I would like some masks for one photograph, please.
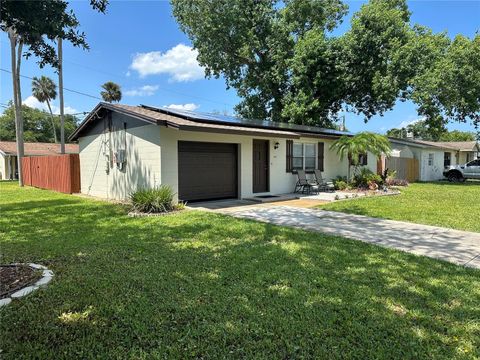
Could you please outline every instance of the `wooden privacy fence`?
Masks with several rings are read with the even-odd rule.
[[[406,180],[410,182],[414,182],[419,180],[419,163],[417,159],[411,158],[395,157],[385,158],[385,163],[382,167],[383,169],[387,168],[387,169],[396,171],[396,179],[402,179]]]
[[[23,181],[25,185],[67,193],[80,193],[80,163],[78,154],[64,154],[66,155],[44,156],[34,156],[22,158]]]

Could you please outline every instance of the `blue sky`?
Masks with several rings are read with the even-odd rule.
[[[124,95],[122,103],[136,105],[141,103],[156,106],[176,106],[206,112],[217,110],[233,113],[233,106],[239,101],[234,90],[226,90],[223,79],[204,79],[202,70],[197,64],[188,39],[179,29],[172,15],[168,1],[112,1],[105,16],[90,9],[88,1],[72,1],[71,5],[81,23],[81,30],[85,32],[91,49],[86,51],[64,44],[64,87],[99,98],[100,84],[110,80],[120,84]],[[471,37],[480,29],[480,0],[466,1],[410,1],[409,6],[412,13],[412,22],[428,26],[436,32],[447,31],[450,37],[461,34]],[[383,132],[390,128],[411,122],[418,118],[414,105],[408,102],[398,104],[392,111],[374,118],[365,124],[362,118],[351,114],[345,115],[348,129],[355,132],[365,130]],[[98,103],[98,99],[65,91],[66,112],[89,111]],[[51,68],[39,69],[33,58],[23,62],[22,74],[28,77],[46,75],[57,80],[56,75]],[[4,104],[11,99],[11,75],[0,70],[0,103]],[[7,35],[0,33],[0,68],[10,69],[10,56]],[[22,97],[27,104],[40,107],[31,96],[31,80],[23,78],[22,83]],[[350,12],[336,32],[341,33],[348,28],[351,14],[360,8],[364,1],[348,1]],[[449,129],[473,130],[472,124],[450,124]]]

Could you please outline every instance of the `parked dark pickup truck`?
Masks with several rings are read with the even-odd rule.
[[[462,165],[449,166],[444,169],[443,175],[451,182],[462,182],[468,179],[480,179],[480,158],[475,160],[471,161],[466,164]]]

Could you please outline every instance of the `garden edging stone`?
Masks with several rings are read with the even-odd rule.
[[[17,299],[25,296],[33,292],[39,288],[48,284],[52,280],[54,275],[53,271],[42,265],[33,263],[24,264],[20,263],[16,263],[12,265],[26,265],[33,269],[38,270],[43,270],[42,277],[38,280],[32,285],[26,286],[18,290],[9,296],[4,298],[0,299],[0,307],[5,306],[12,302],[12,299]]]

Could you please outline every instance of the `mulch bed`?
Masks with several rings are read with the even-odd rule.
[[[33,284],[42,277],[42,271],[37,270],[33,269],[29,266],[25,265],[0,265],[0,299],[4,298],[9,296],[15,292],[25,287]]]

